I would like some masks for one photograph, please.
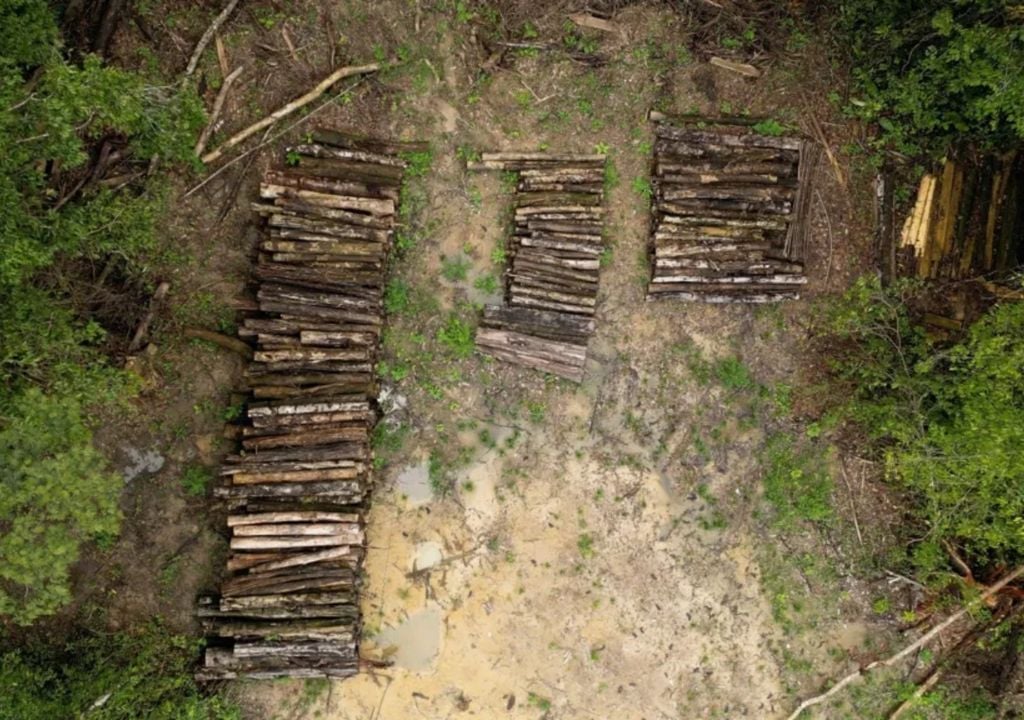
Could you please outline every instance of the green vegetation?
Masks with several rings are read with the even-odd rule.
[[[100,633],[71,639],[64,645],[37,645],[0,655],[0,720],[46,720],[52,718],[87,717],[101,720],[170,719],[211,720],[241,720],[241,710],[219,696],[203,697],[192,678],[193,663],[200,647],[195,641],[171,634],[154,624],[138,635]]]
[[[821,523],[828,522],[833,516],[832,493],[833,487],[832,480],[822,458],[790,436],[781,433],[772,436],[767,441],[761,455],[761,462],[764,468],[764,486],[765,496],[775,509],[777,523],[782,526],[789,526],[799,520]]]
[[[1,570],[0,612],[23,624],[53,611],[68,599],[68,567],[77,559],[81,542],[118,533],[120,479],[105,470],[103,458],[92,448],[87,409],[125,399],[135,387],[131,377],[109,366],[103,353],[107,330],[77,310],[74,299],[53,288],[74,287],[77,262],[107,262],[129,278],[143,278],[143,259],[154,247],[154,225],[163,208],[163,191],[154,181],[140,181],[116,192],[90,180],[92,147],[110,138],[124,144],[123,156],[141,168],[158,155],[164,163],[195,163],[191,147],[204,114],[192,89],[178,90],[108,66],[92,55],[75,64],[62,57],[58,30],[48,5],[42,0],[20,0],[0,7],[0,23],[7,30],[0,39],[0,206],[0,307],[0,444],[0,553],[6,559]]]
[[[208,487],[213,478],[213,474],[210,469],[196,464],[189,464],[183,471],[181,477],[181,484],[185,492],[190,496],[199,497],[205,495]]]
[[[856,115],[878,124],[880,143],[910,156],[928,153],[940,156],[951,143],[978,142],[998,149],[1024,137],[1024,26],[1010,4],[999,0],[852,0],[842,4],[841,21],[843,40],[851,49],[856,95],[850,108]]]
[[[856,422],[877,441],[890,478],[907,492],[919,534],[913,549],[914,560],[924,571],[936,571],[946,566],[945,542],[960,546],[968,562],[976,568],[1019,563],[1024,545],[1024,496],[1018,491],[1024,481],[1024,468],[1019,461],[1024,431],[1024,304],[1014,303],[996,306],[955,343],[943,345],[930,341],[912,316],[916,285],[903,284],[883,290],[874,279],[858,281],[842,299],[828,307],[822,319],[833,350],[832,369],[849,400],[842,409],[846,417]]]
[[[456,358],[463,359],[470,357],[473,353],[475,332],[473,326],[461,318],[458,314],[453,312],[449,314],[443,326],[438,330],[437,337],[443,346]]]

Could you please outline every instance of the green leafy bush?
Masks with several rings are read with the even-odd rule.
[[[104,458],[93,447],[78,404],[67,395],[59,400],[30,388],[4,407],[0,436],[0,519],[0,612],[23,624],[54,611],[69,599],[68,568],[78,557],[80,542],[96,537],[116,534],[119,524],[118,499],[122,480],[106,471]]]
[[[455,313],[450,313],[445,323],[437,332],[438,339],[455,357],[463,359],[468,357],[473,353],[475,333],[473,327]]]
[[[852,108],[860,117],[879,124],[881,142],[906,155],[926,153],[941,155],[953,141],[974,141],[996,148],[1024,137],[1024,28],[1011,3],[1000,0],[844,0],[841,17],[845,43],[851,48],[856,95]]]
[[[1024,446],[1024,303],[998,305],[971,327],[965,338],[948,347],[932,343],[913,321],[909,307],[915,286],[906,284],[883,290],[875,280],[861,280],[825,313],[826,329],[833,343],[833,373],[849,391],[846,416],[860,423],[879,444],[890,478],[908,492],[921,533],[914,547],[914,558],[925,571],[945,567],[944,541],[958,545],[976,568],[1024,560],[1024,465],[1020,449]]]
[[[81,260],[115,261],[137,279],[143,278],[147,253],[154,247],[154,228],[164,208],[164,191],[146,179],[115,192],[87,182],[95,143],[108,138],[125,161],[141,167],[157,157],[166,163],[195,163],[193,140],[204,116],[195,90],[148,81],[141,75],[111,67],[91,55],[76,64],[64,59],[51,6],[43,0],[12,0],[0,6],[0,175],[0,388],[0,603],[0,614],[23,624],[53,611],[69,598],[68,573],[82,543],[98,536],[108,539],[117,532],[120,481],[106,471],[103,458],[93,447],[86,417],[97,404],[120,402],[135,388],[131,377],[110,366],[102,350],[107,335],[98,323],[74,313],[72,301],[58,289],[78,286],[69,272]]]
[[[102,634],[78,638],[63,645],[34,646],[0,655],[0,720],[52,720],[87,717],[102,720],[240,720],[241,714],[236,706],[220,696],[204,697],[192,678],[192,667],[199,648],[195,641],[170,634],[155,624],[139,635],[119,634],[109,636]]]

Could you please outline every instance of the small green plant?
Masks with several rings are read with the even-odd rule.
[[[654,191],[650,181],[647,177],[637,177],[633,179],[631,186],[633,191],[648,203],[653,199]]]
[[[186,466],[181,475],[180,482],[186,494],[195,497],[202,496],[206,494],[209,484],[213,476],[211,471],[206,467],[196,464],[191,464]]]
[[[721,385],[728,390],[737,391],[752,390],[756,384],[749,370],[738,358],[728,357],[714,363],[714,374]]]
[[[470,263],[466,258],[462,256],[442,259],[442,276],[450,282],[460,282],[467,279]]]
[[[539,710],[546,712],[550,710],[552,706],[551,701],[547,698],[531,691],[528,694],[528,703]]]
[[[474,352],[474,327],[454,313],[450,313],[444,324],[438,331],[437,338],[448,351],[457,358],[462,359],[468,358]]]
[[[765,497],[775,510],[777,523],[782,527],[791,526],[798,521],[804,521],[826,524],[832,521],[834,514],[832,502],[833,482],[827,470],[824,459],[814,453],[810,447],[801,447],[793,436],[780,433],[768,438],[760,457],[762,467]]]
[[[527,410],[529,415],[530,421],[536,424],[542,423],[544,421],[546,414],[546,406],[540,402],[531,401],[527,403]]]
[[[595,552],[593,536],[588,533],[582,533],[578,536],[577,543],[577,548],[582,558],[587,559],[592,558]]]
[[[399,315],[408,310],[411,304],[411,289],[408,283],[399,278],[393,277],[388,283],[385,289],[384,296],[384,306],[385,312],[389,315]]]
[[[782,136],[787,130],[786,126],[773,119],[767,119],[758,122],[752,126],[754,131],[761,134],[771,136]]]
[[[500,287],[499,281],[493,273],[487,273],[476,278],[474,282],[474,286],[476,289],[491,295],[495,294],[499,291]]]

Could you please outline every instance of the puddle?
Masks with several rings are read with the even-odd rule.
[[[408,466],[402,470],[396,479],[396,488],[399,493],[406,497],[409,503],[414,506],[422,505],[431,502],[433,495],[429,478],[429,462],[425,460],[419,464]]]
[[[439,606],[431,604],[425,608],[411,615],[399,625],[382,630],[375,640],[376,644],[385,650],[396,666],[415,672],[425,672],[431,670],[440,652],[443,616]]]
[[[443,559],[443,550],[440,543],[433,541],[426,541],[417,544],[414,548],[412,559],[412,570],[421,570],[438,565]]]

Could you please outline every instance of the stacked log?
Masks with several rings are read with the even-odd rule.
[[[469,164],[470,169],[502,170],[519,174],[513,201],[513,230],[506,249],[505,305],[486,307],[475,339],[478,350],[497,359],[547,372],[578,382],[582,381],[589,337],[593,332],[601,257],[605,247],[603,237],[604,155],[552,155],[545,153],[484,153],[480,161]]]
[[[652,186],[653,192],[651,244],[652,274],[648,289],[648,300],[671,298],[714,303],[763,303],[799,298],[799,287],[805,283],[803,246],[809,207],[809,175],[816,162],[816,146],[802,139],[761,135],[745,127],[709,125],[713,120],[678,124],[656,123]]]
[[[229,553],[220,595],[200,598],[198,613],[209,640],[199,678],[345,677],[358,671],[359,579],[365,544],[364,519],[370,484],[370,435],[376,419],[374,370],[382,325],[384,276],[404,163],[399,153],[420,146],[364,139],[332,131],[316,131],[311,142],[288,149],[290,158],[299,157],[299,166],[267,172],[260,186],[260,200],[252,206],[266,220],[255,272],[258,312],[244,320],[238,334],[256,345],[246,376],[251,394],[241,431],[241,449],[226,458],[215,494],[228,502]]]

